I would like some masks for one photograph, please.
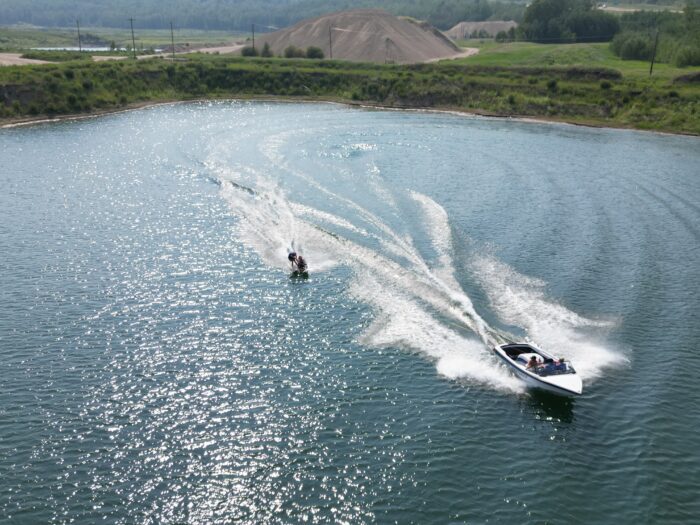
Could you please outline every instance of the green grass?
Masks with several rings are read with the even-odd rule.
[[[607,43],[545,44],[520,42],[508,43],[498,43],[491,41],[478,46],[480,50],[478,55],[458,60],[461,64],[505,67],[522,66],[535,66],[539,67],[548,66],[568,67],[573,66],[613,68],[621,72],[623,76],[643,80],[649,77],[649,62],[644,61],[622,60],[611,52]],[[692,71],[694,68],[678,68],[668,64],[655,63],[652,78],[657,79],[669,80]]]

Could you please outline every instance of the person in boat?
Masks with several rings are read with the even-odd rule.
[[[534,369],[536,370],[540,365],[540,364],[537,359],[536,356],[532,355],[526,366],[527,369]]]
[[[293,270],[296,266],[296,270],[300,273],[304,273],[307,269],[307,264],[304,258],[300,255],[295,252],[288,253],[288,260],[291,262]]]

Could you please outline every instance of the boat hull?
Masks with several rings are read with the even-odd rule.
[[[566,374],[546,376],[541,376],[526,369],[520,366],[512,359],[507,354],[504,348],[510,345],[501,345],[494,347],[494,351],[511,370],[530,387],[546,390],[560,395],[571,396],[579,396],[582,392],[582,383],[580,378],[575,372]],[[524,346],[531,348],[533,352],[545,357],[552,357],[543,351],[529,344]]]

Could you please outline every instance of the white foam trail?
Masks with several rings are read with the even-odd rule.
[[[427,196],[414,191],[410,191],[409,196],[421,205],[425,219],[432,233],[432,242],[440,256],[441,264],[446,267],[452,267],[452,261],[450,255],[452,248],[452,241],[448,216],[444,208]]]
[[[413,256],[414,248],[398,235],[374,214],[359,205],[350,199],[346,198],[331,191],[303,172],[292,167],[278,150],[286,143],[286,139],[292,136],[293,132],[286,132],[268,137],[262,144],[262,153],[280,170],[284,170],[302,180],[309,186],[328,196],[331,202],[340,203],[357,213],[362,220],[385,236],[384,242],[393,244],[391,251],[402,256],[409,261],[415,260]]]
[[[382,347],[400,347],[419,352],[435,360],[437,371],[449,379],[465,379],[488,385],[494,388],[521,393],[524,385],[501,367],[496,366],[493,357],[485,353],[483,345],[477,340],[465,338],[442,324],[433,316],[427,313],[424,307],[414,299],[394,290],[387,290],[383,283],[367,276],[362,282],[355,280],[350,290],[353,296],[371,305],[378,313],[377,317],[361,337],[360,342],[369,346]]]
[[[411,190],[410,195],[421,207],[425,221],[432,244],[438,255],[438,266],[430,273],[451,298],[461,306],[475,321],[477,333],[488,347],[492,346],[498,342],[498,336],[477,313],[470,299],[463,291],[455,276],[455,269],[452,257],[453,250],[451,229],[448,216],[444,208],[427,196]]]
[[[373,162],[367,171],[370,188],[380,199],[385,205],[395,211],[397,209],[397,205],[394,196],[390,190],[386,188],[381,177],[381,169]]]
[[[420,204],[431,238],[432,244],[438,255],[438,265],[434,270],[436,274],[453,288],[459,289],[459,285],[456,281],[454,274],[454,266],[452,256],[452,238],[449,218],[444,208],[428,197],[415,191],[410,191],[409,196]]]
[[[620,353],[604,346],[589,334],[592,329],[603,330],[610,329],[613,325],[612,321],[595,320],[586,318],[547,298],[545,294],[545,282],[522,275],[509,266],[491,256],[479,255],[473,259],[472,266],[475,273],[480,279],[488,295],[491,306],[502,321],[508,324],[521,327],[526,331],[529,338],[544,349],[571,360],[579,373],[585,379],[590,380],[599,376],[602,370],[608,367],[624,363],[628,360]]]
[[[419,205],[427,232],[437,255],[437,262],[431,266],[419,254],[410,235],[400,235],[378,216],[352,200],[325,187],[308,174],[291,165],[279,150],[299,131],[295,130],[266,137],[257,143],[266,160],[253,167],[235,164],[230,168],[217,162],[216,155],[211,156],[207,166],[223,180],[245,180],[255,191],[222,183],[221,192],[238,218],[240,239],[259,253],[264,262],[270,266],[288,269],[287,250],[292,247],[305,254],[314,273],[330,268],[352,255],[352,267],[356,275],[351,285],[351,294],[375,308],[377,318],[362,336],[361,342],[375,346],[401,346],[421,353],[435,360],[439,373],[453,379],[462,378],[506,390],[521,391],[521,383],[496,362],[486,347],[498,340],[498,334],[480,317],[455,277],[452,234],[448,215],[442,207],[427,196],[412,191],[409,196]],[[492,257],[476,257],[472,267],[488,294],[495,311],[506,323],[523,327],[534,341],[559,355],[570,358],[584,378],[595,377],[602,368],[623,360],[621,356],[592,341],[581,329],[607,327],[609,323],[587,319],[546,298],[543,283],[518,274]],[[341,207],[357,220],[351,222],[335,214],[290,201],[265,173],[273,169],[276,176],[294,176],[305,182],[306,186],[325,195],[332,206]],[[378,242],[379,250],[352,241],[339,234],[337,228]],[[382,200],[386,191],[378,175],[370,170],[368,187]],[[483,342],[465,337],[450,324],[471,329]]]
[[[366,230],[357,227],[351,223],[335,215],[321,211],[311,207],[296,203],[290,203],[290,205],[296,214],[315,218],[325,222],[359,234],[365,237],[369,237],[370,236]]]
[[[412,265],[407,267],[369,248],[333,234],[298,217],[303,214],[354,231],[358,229],[340,217],[288,201],[275,185],[261,178],[254,194],[229,184],[222,184],[222,194],[239,218],[239,232],[244,241],[255,249],[267,264],[274,267],[287,268],[286,258],[289,239],[296,239],[296,247],[304,251],[314,272],[331,267],[349,253],[353,253],[353,268],[361,280],[367,302],[379,308],[380,319],[391,319],[393,315],[385,315],[392,303],[402,306],[404,312],[412,312],[413,322],[388,322],[385,329],[366,339],[381,347],[386,336],[397,341],[402,337],[414,342],[406,345],[437,359],[440,372],[452,378],[467,377],[495,385],[504,383],[483,370],[483,360],[492,364],[485,367],[493,372],[493,365],[483,345],[459,336],[426,312],[426,306],[430,306],[450,319],[459,326],[469,328],[485,340],[487,331],[484,322],[475,311],[471,302],[455,283],[446,283],[433,273],[414,248],[410,237],[401,240],[402,246],[401,253],[410,252]],[[446,341],[444,348],[436,354],[434,336],[438,334]],[[391,253],[397,251],[396,243],[382,237],[382,245]],[[446,253],[450,243],[443,232],[438,232],[443,238],[443,248]],[[378,286],[368,286],[367,279],[370,274]],[[401,239],[392,230],[390,239]],[[444,210],[434,203],[435,209],[441,210],[445,217]],[[472,348],[471,353],[463,354],[466,348]],[[471,361],[479,362],[479,366],[469,365]],[[447,221],[441,227],[449,229]]]
[[[309,261],[313,261],[312,266],[313,270],[318,272],[325,271],[336,265],[337,261],[327,256],[329,251],[322,249],[322,244],[318,242],[319,232],[311,224],[296,217],[291,208],[279,189],[273,187],[252,193],[226,183],[221,186],[221,193],[239,220],[237,224],[239,235],[246,244],[253,247],[267,265],[287,270],[290,266],[287,257],[289,250],[295,250],[304,254]]]

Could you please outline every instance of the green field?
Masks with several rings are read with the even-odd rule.
[[[616,69],[626,77],[642,80],[649,79],[649,61],[622,60],[610,51],[608,43],[543,44],[522,42],[498,43],[491,41],[464,41],[466,46],[479,48],[479,55],[457,60],[461,64],[506,67],[516,66],[561,67],[577,66],[586,67],[602,67]],[[678,68],[668,64],[654,63],[653,78],[667,81],[699,68]]]

